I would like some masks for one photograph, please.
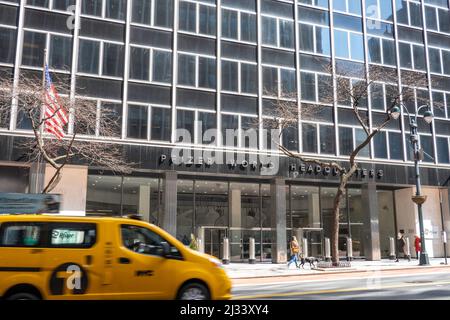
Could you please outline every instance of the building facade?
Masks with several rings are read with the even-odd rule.
[[[98,130],[81,138],[123,145],[125,157],[135,165],[135,172],[127,176],[116,175],[104,169],[80,164],[67,167],[55,192],[63,195],[63,211],[109,215],[139,213],[185,242],[192,233],[201,236],[205,252],[220,256],[224,236],[230,239],[232,261],[245,261],[248,257],[249,238],[255,238],[257,260],[285,262],[288,237],[299,232],[308,240],[308,253],[319,256],[324,254],[324,238],[330,236],[332,206],[338,179],[331,168],[308,165],[279,154],[265,134],[265,120],[270,121],[274,101],[284,100],[296,103],[305,110],[318,109],[313,114],[301,113],[297,125],[282,132],[280,141],[286,148],[311,157],[345,163],[349,154],[366,136],[354,115],[348,99],[326,100],[322,81],[333,77],[322,68],[324,64],[369,71],[374,65],[397,75],[395,84],[381,81],[371,85],[369,97],[362,108],[373,126],[386,115],[390,99],[406,86],[402,81],[404,75],[417,72],[427,77],[428,87],[411,87],[415,98],[403,102],[412,114],[423,104],[429,104],[435,116],[430,126],[419,119],[419,134],[424,156],[421,166],[422,182],[428,199],[424,206],[427,250],[431,256],[443,256],[441,230],[450,230],[448,183],[450,175],[450,17],[448,0],[238,0],[1,0],[0,5],[0,74],[18,81],[20,74],[41,74],[46,48],[50,70],[71,84],[71,97],[81,97],[97,102],[99,119],[107,112],[121,123],[114,137],[103,137]],[[415,179],[407,113],[400,120],[391,122],[360,154],[361,169],[349,185],[341,210],[339,249],[343,257],[347,254],[347,238],[352,238],[353,256],[375,260],[389,256],[389,240],[402,228],[411,239],[418,233],[417,211],[411,199]],[[1,192],[38,192],[49,175],[50,168],[24,163],[15,142],[31,135],[29,123],[24,119],[16,102],[12,101],[10,114],[0,120]],[[250,143],[246,133],[257,123],[256,143]],[[211,138],[204,134],[210,128],[224,135]],[[178,128],[189,132],[189,139],[180,139]],[[236,136],[226,140],[228,129],[236,130]],[[349,87],[359,79],[348,78]]]

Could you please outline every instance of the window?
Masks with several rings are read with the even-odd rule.
[[[128,127],[127,137],[129,138],[147,140],[148,138],[148,110],[147,106],[133,105],[128,105],[128,122],[127,129]]]
[[[216,63],[215,59],[208,58],[204,57],[199,57],[198,60],[198,86],[202,88],[206,88],[215,89],[216,87]]]
[[[290,126],[286,128],[285,128],[282,133],[282,145],[288,149],[289,150],[294,151],[298,151],[299,146],[298,141],[298,130],[297,126]]]
[[[118,44],[106,42],[102,42],[83,39],[80,39],[79,48],[79,57],[78,72],[116,77],[123,77],[124,47],[122,44]],[[102,63],[99,62],[101,56],[103,59]],[[101,65],[101,70],[98,69]]]
[[[411,43],[399,42],[400,58],[400,64],[402,68],[418,70],[425,71],[425,56],[424,47],[420,45],[413,44]]]
[[[239,137],[238,133],[239,127],[240,116],[238,115],[222,114],[222,144],[223,146],[234,147],[238,147],[239,145]]]
[[[65,70],[69,71],[70,69],[72,57],[72,39],[68,37],[59,36],[51,35],[50,40],[49,65],[51,68]]]
[[[222,9],[222,37],[225,38],[235,39],[238,40],[238,16],[239,12],[237,11],[226,9]]]
[[[22,61],[23,66],[42,67],[44,56],[44,49],[47,49],[47,37],[50,37],[49,52],[48,60],[50,68],[55,69],[65,70],[69,71],[71,67],[72,55],[72,38],[63,36],[25,31],[24,34],[24,39]]]
[[[199,131],[197,135],[197,139],[196,140],[198,144],[216,144],[216,136],[210,138],[212,139],[207,139],[205,135],[205,133],[209,130],[218,128],[217,127],[217,118],[216,113],[208,112],[196,112],[198,113],[197,118],[198,116],[198,129]],[[209,132],[208,135],[209,137]]]
[[[445,106],[446,106],[444,93],[442,92],[433,91],[432,93],[433,101],[433,113],[435,117],[445,118],[446,116],[446,110]]]
[[[404,24],[416,27],[422,27],[422,17],[421,4],[417,2],[413,2],[408,0],[395,0],[396,7],[397,13],[397,17],[398,23]]]
[[[383,132],[380,132],[376,135],[375,136],[373,140],[374,141],[373,146],[374,144],[374,153],[376,158],[386,159],[388,158],[387,149],[387,140],[386,142],[387,137],[386,132],[382,131]]]
[[[256,94],[257,90],[257,65],[236,61],[222,60],[222,90],[227,91],[242,93],[252,94]]]
[[[128,249],[134,252],[145,255],[160,256],[162,257],[164,253],[163,243],[167,243],[170,247],[170,251],[169,256],[172,258],[182,259],[181,253],[172,245],[156,233],[146,228],[138,226],[130,225],[121,225],[121,236],[123,245]]]
[[[328,8],[328,0],[299,0],[299,3],[308,5],[323,8]]]
[[[357,15],[361,16],[362,13],[361,2],[360,0],[334,0],[334,10]]]
[[[300,46],[300,50],[308,52],[330,56],[330,37],[329,28],[327,27],[318,26],[306,24],[301,23],[299,27],[300,29],[299,33],[300,41],[299,39]]]
[[[430,69],[432,73],[434,73],[450,75],[450,51],[444,50],[445,49],[435,48],[429,47]]]
[[[48,8],[50,7],[50,2],[52,2],[51,8],[54,10],[67,11],[67,10],[70,6],[75,5],[75,0],[52,0],[54,1],[48,0],[27,0],[27,5]],[[14,2],[19,2],[17,1],[11,1]]]
[[[42,240],[41,237],[42,228],[42,224],[28,223],[3,223],[0,228],[0,246],[5,247],[36,247],[40,245]]]
[[[366,14],[368,18],[374,19],[392,21],[393,19],[393,12],[392,5],[391,1],[379,0],[366,0]]]
[[[214,58],[184,54],[179,54],[178,57],[179,61],[178,62],[178,84],[188,86],[200,88],[215,89],[216,87],[216,62]]]
[[[151,107],[151,140],[164,141],[171,141],[171,121],[172,117],[170,108],[165,108]]]
[[[171,83],[172,81],[172,53],[170,52],[158,50],[153,50],[153,69],[152,78],[154,82]]]
[[[434,153],[433,138],[432,136],[424,135],[420,135],[420,145],[423,149],[424,158],[423,162],[434,162]]]
[[[82,6],[81,13],[84,15],[88,15],[111,19],[124,21],[126,16],[127,3],[126,0],[82,0]]]
[[[390,159],[393,160],[403,160],[403,154],[402,133],[398,132],[390,132],[388,133],[389,143],[389,149]]]
[[[109,1],[105,1],[105,17],[111,19],[121,20],[125,20],[126,12],[126,0],[107,0]]]
[[[320,74],[305,72],[302,71],[300,75],[301,79],[301,98],[303,101],[307,101],[325,103],[332,103],[333,98],[331,76],[324,74]]]
[[[131,47],[130,50],[130,76],[129,74],[130,79],[143,80],[149,80],[150,76],[150,49],[134,47]]]
[[[121,103],[102,102],[100,105],[100,121],[99,136],[105,136],[104,130],[103,130],[102,126],[107,126],[108,128],[107,132],[110,132],[112,135],[112,137],[120,138],[122,135],[122,109],[123,107]]]
[[[262,16],[262,41],[263,45],[268,45],[277,47],[282,48],[286,48],[290,49],[294,48],[294,25],[293,21],[277,18]]]
[[[335,131],[334,126],[324,125],[319,125],[320,133],[320,153],[323,154],[335,154]]]
[[[317,147],[317,124],[303,123],[302,126],[302,134],[303,152],[308,153],[317,153],[318,148]]]
[[[49,232],[51,236],[51,240],[50,243],[51,247],[78,248],[89,248],[95,245],[96,241],[96,224],[60,223],[49,223]]]
[[[263,66],[263,79],[264,95],[273,96],[284,97],[288,97],[295,98],[296,94],[296,71],[293,69],[288,69],[276,67],[269,67]]]
[[[83,0],[82,3],[82,11],[81,9],[82,14],[90,15],[95,16],[102,16],[102,9],[103,1],[101,0]]]
[[[99,65],[100,47],[100,43],[95,41],[80,39],[79,44],[79,51],[78,70],[79,72],[97,74],[99,73]]]
[[[209,6],[197,3],[181,1],[179,7],[179,30],[189,32],[206,35],[213,36],[216,34],[216,26],[217,22],[216,11],[216,6]]]
[[[449,147],[449,142],[448,137],[437,137],[436,140],[437,149],[438,157],[438,162],[444,164],[450,164]]]
[[[350,155],[353,150],[353,130],[352,128],[344,127],[339,127],[339,139],[340,155],[342,155],[346,156]]]
[[[171,141],[171,122],[172,116],[170,107],[160,106],[138,105],[128,105],[128,128],[127,137],[132,139],[160,141]],[[150,122],[150,129],[148,125]]]
[[[445,33],[450,33],[450,10],[441,8],[426,6],[426,24],[428,29]]]
[[[335,39],[336,55],[337,57],[342,58],[356,60],[360,61],[364,61],[364,47],[363,36],[360,34],[336,29],[334,32]]]
[[[132,23],[142,24],[150,26],[168,28],[172,28],[173,24],[173,0],[133,0],[132,7]]]
[[[46,38],[47,40],[46,34],[39,33],[26,31],[24,33],[24,37],[22,61],[22,65],[38,67],[42,67],[44,58],[44,50],[46,47]]]
[[[124,54],[123,50],[124,46],[116,44],[108,43],[104,43],[103,58],[103,69],[102,74],[107,76],[122,77],[123,75],[123,64]]]
[[[0,27],[0,43],[2,43],[2,46],[0,48],[0,63],[8,63],[10,64],[14,63],[15,54],[17,38],[15,29],[8,29],[6,28]]]
[[[167,83],[171,83],[172,75],[172,53],[168,51],[157,50],[152,48],[130,47],[130,79],[146,81],[151,80],[155,82]]]
[[[395,44],[393,40],[386,39],[375,37],[368,37],[368,42],[369,60],[371,63],[382,64],[391,66],[395,66],[396,64]]]
[[[189,136],[177,137],[177,142],[188,143],[193,143],[193,139],[195,134],[194,126],[195,120],[195,111],[187,110],[177,110],[177,130],[182,128],[185,132],[182,134],[189,134]]]

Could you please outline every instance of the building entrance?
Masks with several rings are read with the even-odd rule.
[[[228,228],[222,227],[207,226],[200,228],[199,237],[201,240],[204,252],[210,255],[214,256],[218,258],[223,258],[223,239],[228,237]]]

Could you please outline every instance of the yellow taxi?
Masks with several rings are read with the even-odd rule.
[[[167,300],[171,299],[190,300],[223,300],[231,298],[231,282],[222,266],[220,261],[213,257],[190,249],[159,227],[133,218],[79,217],[70,217],[54,215],[0,215],[0,297],[7,300],[72,299],[152,299]]]

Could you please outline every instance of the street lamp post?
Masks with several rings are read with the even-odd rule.
[[[411,138],[411,142],[413,146],[414,153],[415,171],[416,191],[416,195],[412,197],[413,202],[417,204],[418,210],[418,214],[420,233],[421,245],[420,260],[419,265],[429,265],[429,258],[425,246],[425,237],[423,221],[423,215],[422,204],[426,201],[427,197],[421,194],[421,185],[419,161],[421,160],[420,154],[418,129],[417,120],[420,110],[425,108],[429,109],[424,113],[424,119],[426,123],[430,124],[433,119],[433,114],[430,109],[428,105],[424,105],[418,108],[414,117],[413,118],[406,107],[402,104],[400,104],[406,111],[409,117],[409,121]],[[397,106],[391,109],[391,117],[394,119],[398,119],[401,114],[401,108]]]

